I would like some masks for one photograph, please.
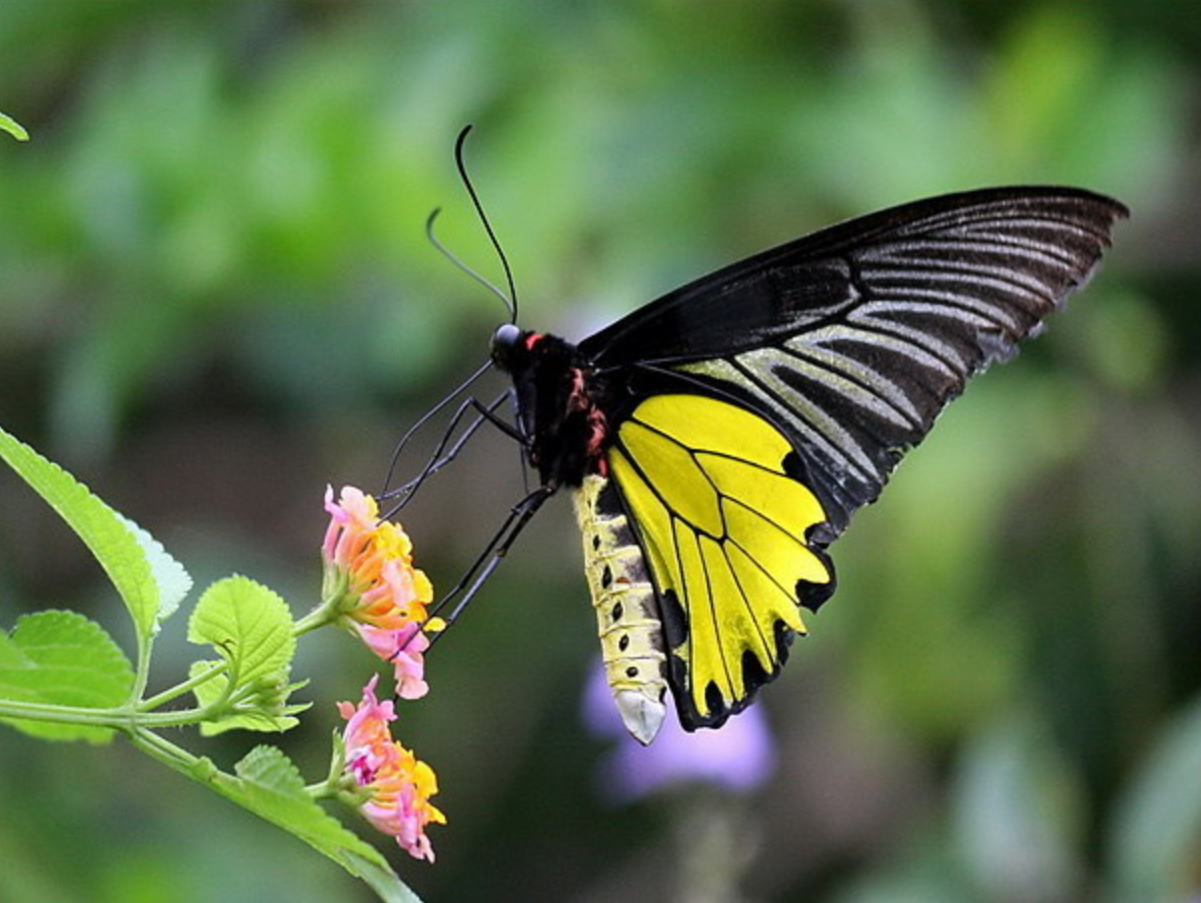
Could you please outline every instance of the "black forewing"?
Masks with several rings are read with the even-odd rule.
[[[961,392],[968,378],[994,361],[1007,359],[1091,272],[1107,245],[1113,221],[1128,214],[1125,207],[1112,199],[1075,188],[1016,187],[951,194],[896,207],[836,225],[746,259],[675,290],[581,342],[579,351],[611,385],[644,372],[669,368],[745,403],[779,425],[794,443],[814,488],[828,505],[833,536],[842,531],[853,509],[874,499],[903,452],[921,440],[946,402]]]

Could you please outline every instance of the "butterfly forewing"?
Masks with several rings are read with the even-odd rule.
[[[1107,243],[1110,226],[1126,209],[1110,199],[1072,188],[989,189],[922,201],[844,223],[732,265],[664,297],[580,344],[581,351],[603,372],[633,374],[649,368],[686,373],[773,421],[804,459],[813,487],[828,508],[831,539],[844,529],[854,509],[875,499],[900,457],[926,434],[944,404],[961,392],[968,378],[994,361],[1007,359],[1091,272]]]
[[[986,264],[991,253],[993,272],[1010,269],[1009,262],[1036,279],[1058,284],[1066,274],[1069,281],[1045,292],[1046,296],[1061,295],[1086,276],[1108,243],[1113,220],[1128,215],[1124,206],[1109,198],[1079,189],[1052,187],[1013,187],[951,194],[902,205],[835,225],[742,260],[670,292],[581,342],[580,349],[597,367],[621,367],[639,363],[683,361],[720,356],[770,343],[775,338],[842,315],[848,303],[855,303],[863,260],[897,255],[918,274],[965,263]]]

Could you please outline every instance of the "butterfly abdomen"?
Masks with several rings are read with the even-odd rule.
[[[666,666],[662,624],[654,591],[643,554],[611,484],[605,477],[594,474],[586,476],[575,496],[575,510],[583,538],[586,577],[596,614],[606,677],[621,717],[630,733],[643,744],[649,744],[659,730],[665,714]]]

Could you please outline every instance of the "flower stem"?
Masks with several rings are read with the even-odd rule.
[[[330,606],[323,604],[314,609],[294,624],[292,633],[294,637],[298,637],[334,622],[337,616]]]

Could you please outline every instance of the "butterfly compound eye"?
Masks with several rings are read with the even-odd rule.
[[[491,340],[491,354],[493,362],[502,369],[508,371],[521,341],[521,331],[515,324],[507,323],[497,328]]]

